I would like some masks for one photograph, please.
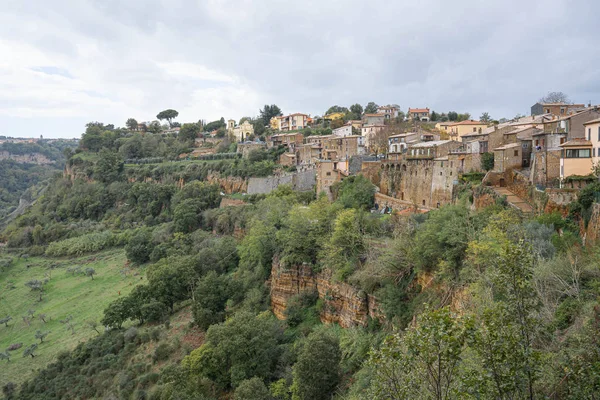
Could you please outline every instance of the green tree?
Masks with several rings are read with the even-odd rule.
[[[89,267],[85,269],[85,275],[91,277],[92,280],[94,280],[94,276],[96,273],[95,269],[90,267]]]
[[[129,118],[126,122],[126,125],[129,130],[134,131],[138,129],[138,124],[137,120],[133,118]]]
[[[8,328],[8,324],[12,319],[13,318],[9,315],[8,315],[4,318],[0,319],[0,324],[4,324],[6,328],[7,326]]]
[[[123,297],[125,298],[120,298],[110,303],[104,311],[104,315],[100,322],[103,326],[120,329],[122,325],[126,320],[130,318],[131,313],[133,304],[129,297]]]
[[[364,112],[367,114],[372,114],[377,112],[378,105],[377,104],[373,102],[369,102],[365,107]]]
[[[33,359],[35,356],[35,352],[37,349],[38,345],[35,343],[34,343],[25,348],[24,352],[23,353],[23,357],[31,356]]]
[[[365,177],[361,175],[350,176],[334,186],[333,190],[337,195],[337,201],[347,208],[365,209],[367,210],[372,208],[374,204],[374,195],[376,191],[376,187]]]
[[[402,399],[423,398],[441,400],[457,398],[458,381],[457,376],[462,359],[464,345],[473,335],[472,321],[454,314],[446,307],[438,310],[427,310],[420,317],[417,325],[407,329],[404,335],[397,334],[389,336],[380,348],[372,353],[369,363],[375,374],[371,388],[371,399]]]
[[[449,112],[448,113],[448,120],[451,121],[457,121],[458,119],[458,113],[454,112],[456,111],[451,111]]]
[[[272,117],[281,116],[283,115],[281,110],[277,105],[273,104],[271,105],[266,105],[260,110],[259,111],[259,117],[261,121],[262,119],[263,126],[269,125]]]
[[[200,132],[200,127],[195,123],[184,123],[179,132],[178,139],[184,142],[194,142]]]
[[[212,325],[207,331],[205,343],[200,347],[189,354],[183,361],[183,366],[189,370],[192,376],[198,376],[210,379],[219,387],[225,389],[239,386],[243,381],[255,377],[262,379],[272,379],[276,373],[278,361],[281,353],[280,345],[283,341],[281,325],[270,313],[264,313],[256,316],[247,312],[240,312],[222,324]]]
[[[270,400],[272,399],[269,391],[262,380],[257,377],[253,377],[253,378],[242,381],[238,387],[237,387],[233,396],[234,400]]]
[[[346,113],[349,111],[348,108],[339,106],[337,105],[335,105],[331,107],[326,111],[325,115],[327,115],[335,113]]]
[[[173,220],[176,232],[190,233],[200,227],[202,215],[201,216],[202,206],[202,200],[190,198],[191,199],[186,199],[181,202],[175,207]]]
[[[45,283],[42,281],[35,279],[34,279],[25,283],[25,287],[26,286],[30,288],[32,292],[36,292],[40,295],[38,301],[42,301],[43,290],[44,288]]]
[[[363,233],[360,224],[359,214],[356,209],[349,209],[339,212],[335,221],[333,232],[329,240],[324,247],[321,258],[325,266],[335,270],[342,270],[346,273],[350,273],[358,261],[359,257],[364,251]]]
[[[483,375],[491,378],[491,384],[487,386],[491,396],[498,398],[513,398],[525,392],[528,399],[536,399],[535,384],[539,376],[541,355],[534,345],[539,336],[540,322],[537,317],[539,301],[532,279],[535,260],[531,248],[522,241],[518,243],[505,242],[498,256],[488,259],[489,277],[493,293],[496,300],[487,307],[482,318],[482,327],[478,333],[476,344],[476,348],[482,359],[480,368],[487,372]]]
[[[483,112],[479,119],[480,119],[481,123],[482,122],[488,123],[492,121],[492,118],[488,112]]]
[[[135,233],[129,240],[125,248],[127,259],[138,264],[142,264],[148,261],[154,248],[152,241],[151,232],[147,229],[138,229]]]
[[[198,276],[195,270],[195,261],[193,257],[169,257],[151,265],[148,268],[147,274],[150,287],[153,297],[165,304],[173,313],[174,309],[174,304],[192,297]]]
[[[94,178],[99,181],[106,183],[114,182],[120,180],[120,178],[124,168],[124,164],[120,155],[116,152],[114,152],[104,147],[99,153],[99,158],[94,168]]]
[[[157,114],[157,119],[161,121],[166,120],[169,124],[169,126],[172,126],[172,120],[176,118],[179,114],[176,110],[170,109],[166,109],[168,110],[164,110]]]
[[[239,251],[240,259],[239,266],[241,270],[249,271],[256,277],[257,281],[264,281],[268,278],[276,248],[276,236],[277,230],[263,221],[257,219],[252,222],[239,247]]]
[[[310,334],[302,347],[296,363],[293,368],[293,380],[292,391],[294,400],[325,400],[331,398],[340,380],[340,370],[339,366],[341,359],[341,354],[338,338],[331,334],[322,330]]]
[[[40,340],[40,343],[44,343],[43,342],[46,337],[50,332],[48,331],[42,332],[44,331],[38,330],[37,330],[35,334],[35,338]]]
[[[494,167],[494,153],[492,152],[482,153],[481,160],[482,168],[486,171],[491,171]]]
[[[356,103],[356,104],[351,105],[349,109],[352,114],[358,119],[360,119],[363,113],[363,108],[360,104]]]
[[[223,321],[225,317],[225,307],[229,297],[228,278],[224,275],[219,275],[214,271],[210,271],[198,281],[194,298],[193,307],[193,314],[195,323],[202,329],[206,330],[209,326]]]
[[[6,359],[8,363],[9,361],[10,363],[10,359],[11,355],[9,351],[10,350],[5,350],[4,352],[0,352],[0,360],[2,360]]]
[[[439,114],[434,111],[432,111],[431,114],[430,119],[431,117],[431,121],[438,121],[439,117],[440,118]]]

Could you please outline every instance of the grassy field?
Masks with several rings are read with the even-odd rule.
[[[55,259],[43,257],[32,257],[27,260],[21,259],[0,275],[0,319],[9,314],[13,318],[7,327],[0,325],[0,351],[4,351],[10,344],[23,343],[23,347],[12,352],[10,361],[0,361],[0,386],[10,381],[20,383],[31,377],[36,371],[54,360],[60,352],[74,348],[77,344],[97,334],[85,322],[91,320],[100,321],[104,308],[113,300],[130,292],[134,286],[142,282],[143,271],[131,269],[126,265],[126,258],[123,249],[114,249],[77,258],[65,259]],[[49,277],[49,282],[45,285],[43,299],[39,302],[39,296],[24,285],[28,280],[35,279],[43,280]],[[97,274],[93,280],[83,275],[73,275],[65,270],[71,266],[93,267]],[[34,358],[23,356],[23,349],[34,342],[39,344]],[[74,334],[60,321],[69,316],[73,316]],[[43,343],[34,338],[37,330],[50,331]],[[21,317],[27,315],[28,310],[36,310],[29,327]],[[47,314],[46,324],[39,318],[39,314]]]

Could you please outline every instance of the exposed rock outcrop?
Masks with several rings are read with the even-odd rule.
[[[207,182],[213,184],[217,184],[225,194],[242,193],[247,193],[248,189],[248,180],[244,178],[231,176],[223,177],[216,173],[212,173],[207,176]]]
[[[311,267],[307,265],[295,266],[288,268],[282,267],[276,258],[273,263],[270,282],[271,290],[271,304],[274,314],[280,319],[285,319],[285,312],[289,298],[302,293],[318,292],[318,296],[323,302],[320,318],[323,323],[337,323],[344,328],[367,325],[369,318],[382,320],[383,316],[379,310],[376,298],[346,283],[333,281],[331,272],[327,269],[318,273],[313,272]]]

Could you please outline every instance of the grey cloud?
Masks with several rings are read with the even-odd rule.
[[[12,40],[20,40],[47,53],[56,52],[73,61],[76,69],[68,68],[72,75],[101,85],[89,89],[103,96],[116,98],[118,92],[132,94],[117,101],[133,101],[132,108],[151,116],[162,106],[193,107],[200,93],[229,93],[237,84],[252,92],[260,103],[277,103],[286,111],[321,113],[332,104],[349,105],[356,102],[398,103],[402,108],[425,106],[441,111],[467,111],[476,117],[484,110],[499,118],[527,112],[529,106],[548,90],[566,91],[574,101],[600,102],[599,52],[595,51],[597,34],[595,17],[600,10],[600,3],[590,0],[481,1],[477,0],[400,2],[380,1],[315,1],[173,0],[93,0],[49,2],[38,0],[37,7],[14,2],[4,12],[17,25]],[[198,65],[235,78],[234,83],[214,82],[175,76],[158,65],[166,62],[179,62]],[[231,110],[231,118],[256,112],[257,105],[222,98],[216,103],[246,108]],[[47,34],[23,29],[23,22],[42,20],[55,29]],[[218,117],[208,101],[203,115]],[[6,25],[0,31],[8,34],[12,27]]]

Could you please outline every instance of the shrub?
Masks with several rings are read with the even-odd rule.
[[[173,348],[166,343],[162,343],[157,346],[153,355],[153,362],[158,362],[163,361],[169,358],[173,351]]]
[[[106,248],[112,247],[118,244],[118,236],[109,231],[103,231],[105,232],[92,233],[56,242],[51,243],[46,250],[46,255],[56,257],[76,255],[77,256],[93,252],[97,252]]]

